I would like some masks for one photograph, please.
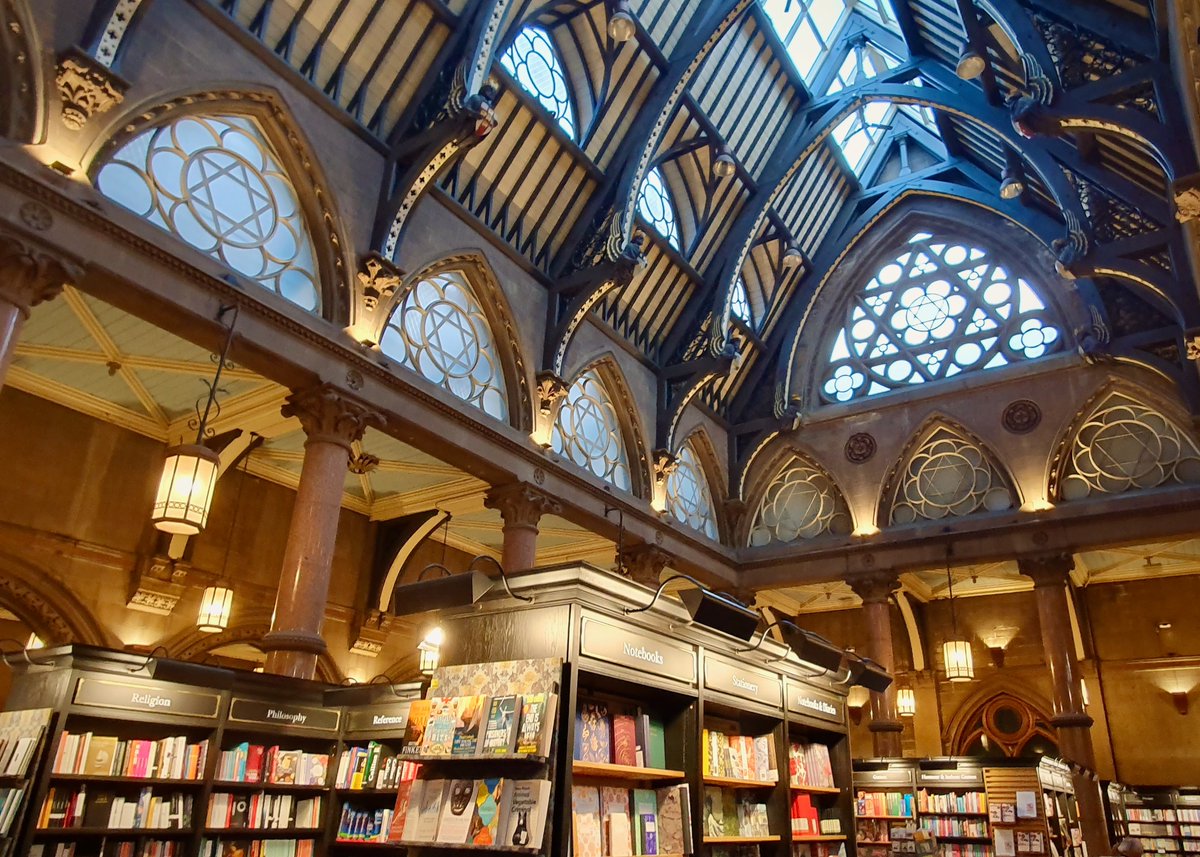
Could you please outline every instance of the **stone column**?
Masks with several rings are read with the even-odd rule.
[[[648,544],[625,545],[618,560],[626,575],[634,581],[654,589],[658,589],[663,570],[673,561],[674,557],[656,545]]]
[[[531,569],[535,564],[539,521],[544,514],[560,514],[562,510],[560,503],[534,486],[524,482],[517,482],[491,488],[485,497],[484,506],[499,511],[503,521],[503,546],[501,563],[506,573],[511,573]]]
[[[891,594],[899,588],[898,574],[888,571],[860,576],[846,582],[862,600],[868,631],[868,656],[890,673],[894,673],[895,663],[890,605]],[[871,720],[869,728],[873,735],[875,756],[883,758],[899,758],[903,754],[901,741],[903,726],[898,714],[896,686],[894,682],[885,692],[871,692]]]
[[[340,513],[344,481],[351,456],[351,443],[361,439],[368,425],[382,423],[380,416],[326,384],[290,395],[283,408],[283,416],[298,418],[307,436],[300,480],[290,524],[283,565],[270,632],[261,641],[268,654],[265,671],[309,680],[315,676],[318,656],[327,649],[321,635]]]
[[[1050,673],[1053,710],[1051,720],[1057,731],[1060,752],[1065,759],[1093,772],[1096,766],[1090,729],[1093,721],[1084,709],[1081,673],[1075,658],[1068,599],[1069,573],[1075,564],[1071,555],[1018,560],[1020,574],[1033,578],[1045,658]],[[1099,783],[1086,776],[1076,774],[1074,781],[1082,831],[1089,854],[1100,855],[1111,853]]]
[[[29,317],[32,307],[58,296],[66,284],[75,285],[82,277],[82,269],[74,263],[44,251],[15,235],[0,232],[0,386],[2,388],[23,324]]]

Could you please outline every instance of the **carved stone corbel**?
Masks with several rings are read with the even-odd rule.
[[[402,282],[403,272],[380,254],[372,252],[361,258],[360,269],[356,275],[356,288],[351,333],[358,342],[373,346],[378,345],[379,333],[385,319],[381,317],[390,307],[392,298]]]
[[[186,579],[191,564],[160,555],[153,555],[141,559],[131,575],[127,604],[128,609],[160,615],[171,615],[186,590]]]
[[[381,654],[395,622],[395,616],[370,607],[357,624],[353,641],[350,647],[351,654],[374,658]]]
[[[56,83],[62,103],[62,120],[65,126],[74,131],[81,130],[92,117],[103,113],[122,102],[129,84],[79,48],[72,47],[60,56],[57,68]]]

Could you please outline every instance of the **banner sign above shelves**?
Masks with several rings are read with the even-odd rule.
[[[220,707],[220,695],[213,693],[205,693],[146,683],[124,682],[79,678],[73,700],[75,704],[130,711],[148,712],[153,714],[208,718],[216,718]]]

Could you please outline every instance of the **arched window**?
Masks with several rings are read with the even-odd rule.
[[[677,216],[670,194],[659,168],[653,168],[647,174],[640,189],[638,204],[640,215],[674,248],[680,251],[680,236]]]
[[[1078,428],[1071,443],[1060,490],[1062,500],[1076,500],[1099,494],[1114,494],[1175,484],[1200,484],[1200,452],[1193,440],[1163,414],[1122,394],[1113,393],[1095,407]]]
[[[755,513],[749,537],[749,546],[761,546],[773,542],[786,542],[814,538],[825,533],[848,534],[852,527],[851,518],[845,499],[830,477],[798,456],[792,456],[780,469],[766,489]]]
[[[951,516],[959,517],[983,511],[998,511],[1013,508],[1015,491],[1003,472],[984,449],[971,440],[939,425],[910,456],[896,485],[889,520],[893,524],[905,524],[920,520],[937,520]]]
[[[254,118],[234,115],[189,115],[143,132],[124,143],[96,175],[97,188],[109,198],[295,304],[315,313],[320,311],[320,286],[314,247],[294,185],[283,170],[279,157]]]
[[[753,328],[754,324],[752,313],[744,280],[740,275],[735,282],[731,296],[730,306],[732,315]]]
[[[549,34],[539,27],[527,25],[518,33],[512,45],[500,58],[501,64],[526,92],[532,95],[556,120],[562,129],[574,140],[577,136],[575,114],[562,64]]]
[[[1063,323],[1027,280],[1011,274],[988,250],[920,232],[911,237],[900,254],[880,268],[872,279],[849,298],[841,327],[826,346],[828,363],[821,379],[820,393],[826,402],[842,402],[941,379],[963,373],[1037,358],[1063,347]]]
[[[678,521],[703,533],[711,539],[718,540],[718,531],[711,493],[702,465],[690,441],[680,449],[676,461],[676,465],[667,478],[666,487],[667,508]]]
[[[629,461],[616,408],[604,384],[595,370],[589,369],[581,374],[571,386],[558,411],[551,440],[553,450],[594,473],[621,490],[631,490],[631,477]]]
[[[423,278],[412,287],[397,306],[387,322],[380,344],[382,351],[432,382],[445,388],[459,398],[501,421],[508,421],[508,401],[503,370],[485,312],[462,273],[451,270]]]

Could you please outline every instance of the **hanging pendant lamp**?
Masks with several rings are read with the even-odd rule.
[[[914,717],[916,712],[915,691],[911,688],[900,688],[897,692],[897,710],[900,717]]]
[[[196,625],[198,631],[206,633],[219,633],[225,631],[229,626],[232,610],[234,593],[232,589],[225,585],[227,568],[235,529],[240,512],[242,492],[247,477],[247,473],[244,461],[226,542],[226,547],[219,579],[212,585],[206,588],[202,597]],[[249,453],[258,441],[253,439],[251,444],[244,454],[248,461]]]
[[[944,663],[947,679],[952,682],[963,682],[972,680],[974,676],[973,656],[970,641],[959,637],[954,600],[952,577],[948,549],[947,554],[947,575],[953,634],[942,646]]]

